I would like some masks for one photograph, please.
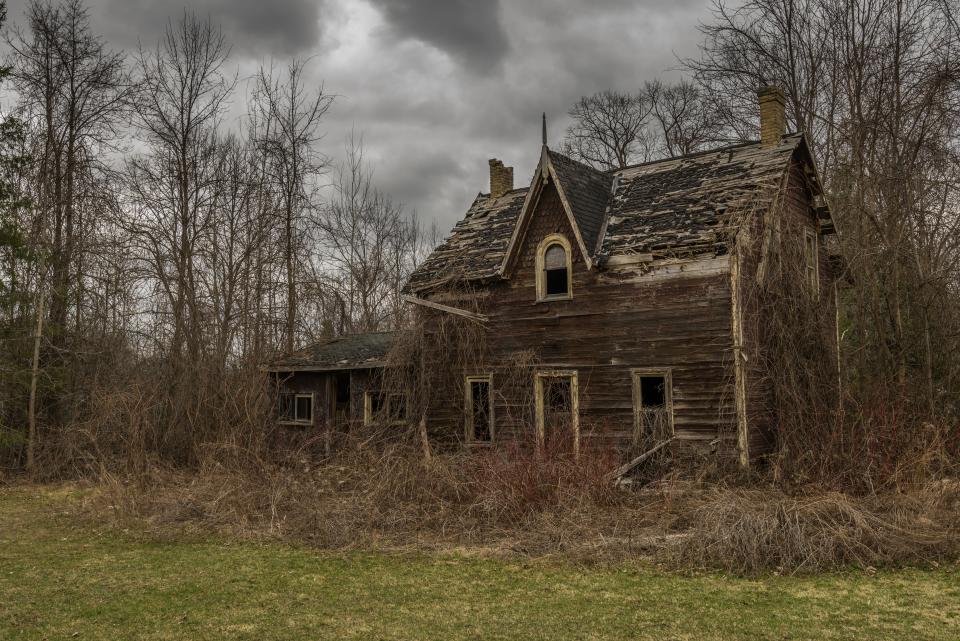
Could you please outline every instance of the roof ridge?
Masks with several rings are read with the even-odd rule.
[[[652,160],[637,163],[620,168],[610,169],[603,173],[615,175],[626,170],[653,165],[655,164],[687,159],[714,153],[719,153],[761,144],[759,140],[750,140],[730,144],[714,148],[671,157]],[[798,136],[803,137],[802,131],[784,133],[781,137],[781,143],[784,139]]]
[[[608,171],[598,169],[584,162],[580,161],[560,152],[554,150],[547,147],[547,153],[553,156],[557,156],[569,162],[584,168],[597,174],[606,176],[611,173]]]
[[[500,197],[517,192],[525,192],[530,188],[527,186],[523,186],[521,187],[516,187],[505,192]],[[479,192],[478,197],[490,198],[491,196],[490,192]]]
[[[353,332],[326,337],[322,337],[306,345],[303,349],[325,342],[329,342],[353,338],[378,334],[391,334],[396,332],[398,330],[373,330],[375,331],[357,332]]]

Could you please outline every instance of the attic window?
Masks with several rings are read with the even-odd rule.
[[[558,234],[553,234],[541,241],[537,254],[537,300],[544,300],[568,299],[572,297],[572,284],[571,280],[572,268],[571,247],[566,238]]]

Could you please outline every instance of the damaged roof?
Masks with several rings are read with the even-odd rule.
[[[322,340],[290,354],[285,355],[275,360],[267,367],[267,371],[276,372],[309,371],[325,371],[376,368],[385,366],[386,357],[393,343],[394,332],[372,332],[341,336]]]
[[[703,253],[726,254],[731,226],[743,214],[768,207],[777,194],[792,156],[805,143],[801,134],[784,135],[778,145],[766,148],[756,141],[610,171],[600,171],[548,149],[545,154],[556,173],[559,190],[568,203],[591,257],[601,263],[607,258],[620,255],[677,256]],[[463,219],[457,223],[449,237],[412,273],[405,291],[423,292],[454,282],[499,278],[512,236],[523,211],[528,189],[522,187],[497,198],[479,194]]]
[[[779,190],[790,159],[802,139],[800,135],[784,136],[776,147],[763,147],[758,143],[748,143],[682,157],[643,164],[617,171],[604,236],[597,254],[603,257],[627,254],[646,253],[665,256],[686,255],[706,252],[725,253],[730,221],[740,220],[739,216],[750,211],[762,211],[769,207]]]
[[[411,274],[404,291],[420,291],[442,285],[455,280],[480,280],[496,276],[524,204],[527,188],[513,190],[497,198],[492,198],[487,194],[479,194],[463,219],[456,224],[448,238],[432,252],[429,257]]]

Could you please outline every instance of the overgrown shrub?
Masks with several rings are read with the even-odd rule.
[[[775,490],[728,490],[712,492],[683,519],[685,536],[670,551],[669,556],[676,565],[715,568],[745,574],[773,570],[787,572],[811,572],[849,567],[865,567],[934,561],[955,557],[960,549],[960,484],[940,484],[925,487],[922,492],[858,498],[834,492],[792,497]]]

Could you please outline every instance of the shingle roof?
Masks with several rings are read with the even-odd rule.
[[[295,352],[278,358],[267,367],[268,371],[278,372],[299,371],[323,371],[374,368],[383,366],[387,355],[393,343],[394,332],[372,332],[368,333],[341,336],[320,341]]]
[[[713,252],[719,254],[726,253],[731,222],[747,211],[769,206],[793,155],[803,141],[802,135],[786,135],[776,147],[762,147],[759,142],[737,145],[672,159],[665,159],[604,173],[550,150],[548,154],[589,251],[600,261],[612,256],[630,254],[665,256]],[[527,189],[516,189],[497,199],[479,194],[465,217],[454,228],[449,238],[424,261],[409,279],[406,290],[420,293],[456,280],[468,281],[498,277],[512,233],[521,213]]]
[[[567,199],[584,241],[589,252],[593,252],[603,223],[613,181],[613,175],[608,172],[602,172],[551,150],[547,150],[562,190]]]
[[[463,219],[456,224],[447,240],[436,248],[411,276],[405,288],[409,291],[419,291],[457,280],[477,280],[496,276],[523,205],[527,188],[510,191],[498,198],[492,198],[488,195],[479,194]]]
[[[749,209],[762,210],[769,206],[779,187],[789,161],[802,138],[798,135],[784,137],[778,146],[765,148],[754,142],[674,159],[663,160],[627,168],[617,172],[605,233],[598,253],[600,257],[636,253],[651,253],[657,255],[674,255],[707,252],[725,253],[729,224]]]

